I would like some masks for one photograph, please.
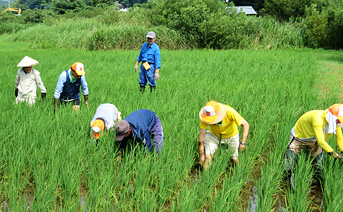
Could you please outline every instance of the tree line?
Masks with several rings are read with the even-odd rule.
[[[47,16],[52,17],[65,14],[71,16],[71,13],[82,13],[84,17],[88,17],[98,15],[107,11],[113,11],[117,10],[122,6],[130,9],[130,15],[137,24],[142,24],[143,22],[134,17],[141,17],[145,22],[155,26],[164,26],[181,34],[190,44],[196,48],[236,48],[241,45],[242,41],[248,37],[254,35],[257,41],[265,38],[261,31],[264,26],[262,22],[271,23],[260,18],[269,19],[281,24],[286,23],[293,26],[286,28],[290,31],[297,29],[300,42],[309,47],[316,48],[320,48],[343,49],[343,43],[342,37],[343,33],[343,0],[230,0],[228,8],[227,1],[223,0],[116,0],[15,0],[10,7],[18,7],[22,9],[24,23],[40,23],[44,21]],[[251,5],[259,13],[255,19],[239,14],[231,14],[227,11],[236,5]],[[107,12],[107,23],[111,20],[118,20],[118,15],[111,12]],[[9,31],[9,25],[3,25],[4,31]],[[0,18],[4,24],[8,18]]]

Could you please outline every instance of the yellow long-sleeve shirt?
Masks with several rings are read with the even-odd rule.
[[[327,110],[314,110],[304,113],[298,120],[295,125],[294,129],[295,133],[295,137],[304,140],[312,140],[311,138],[315,139],[325,152],[332,152],[333,150],[327,142],[333,134],[331,133],[324,134],[324,128],[327,123],[328,125],[327,119],[326,121]],[[342,131],[338,123],[337,125],[335,138],[340,151],[343,151],[343,140]]]

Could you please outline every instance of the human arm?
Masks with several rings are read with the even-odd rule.
[[[36,77],[35,80],[36,78],[36,84],[40,89],[42,97],[42,99],[46,99],[43,97],[46,97],[46,92],[47,92],[43,82],[42,81],[41,76],[40,78],[40,73],[36,70],[34,68],[34,72]]]
[[[342,131],[339,124],[337,124],[336,132],[335,136],[336,142],[338,146],[341,153],[343,152],[343,140]]]
[[[206,129],[204,129],[200,128],[199,135],[199,162],[200,166],[203,166],[203,164],[205,160],[204,146],[205,142]]]
[[[88,84],[87,83],[84,75],[82,75],[81,80],[81,89],[84,96],[85,104],[85,105],[89,105],[88,98],[89,92],[88,88]]]
[[[54,112],[55,114],[57,104],[59,99],[55,98],[54,99]]]
[[[66,81],[66,75],[65,71],[63,72],[61,73],[63,74],[60,74],[56,87],[55,91],[54,96],[55,99],[59,99],[61,94],[63,91],[64,84]]]
[[[15,95],[17,98],[18,94],[18,87],[20,79],[19,74],[19,70],[17,76],[16,74],[15,87]]]
[[[135,67],[134,68],[135,72],[137,72],[138,66],[138,65],[140,62],[141,61],[136,61]]]
[[[241,151],[244,151],[246,147],[246,143],[249,130],[250,125],[249,124],[245,119],[241,124],[243,127],[243,133],[242,138],[240,143],[239,148]]]
[[[159,47],[158,46],[155,52],[154,58],[155,62],[156,71],[160,71],[159,70],[161,67],[161,56]]]
[[[316,139],[319,146],[322,147],[322,148],[325,152],[329,153],[333,152],[333,150],[331,146],[325,141],[325,138],[322,127],[321,125],[313,125],[313,128]]]

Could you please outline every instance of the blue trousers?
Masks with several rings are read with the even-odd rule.
[[[150,86],[156,86],[157,83],[156,82],[154,77],[155,73],[155,66],[154,64],[150,64],[150,69],[146,71],[143,65],[143,64],[141,64],[139,76],[139,82],[140,86],[146,86],[148,81]]]

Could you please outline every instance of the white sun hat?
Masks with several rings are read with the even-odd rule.
[[[17,67],[31,67],[38,64],[40,63],[38,61],[31,58],[27,56],[26,56],[18,63]]]

